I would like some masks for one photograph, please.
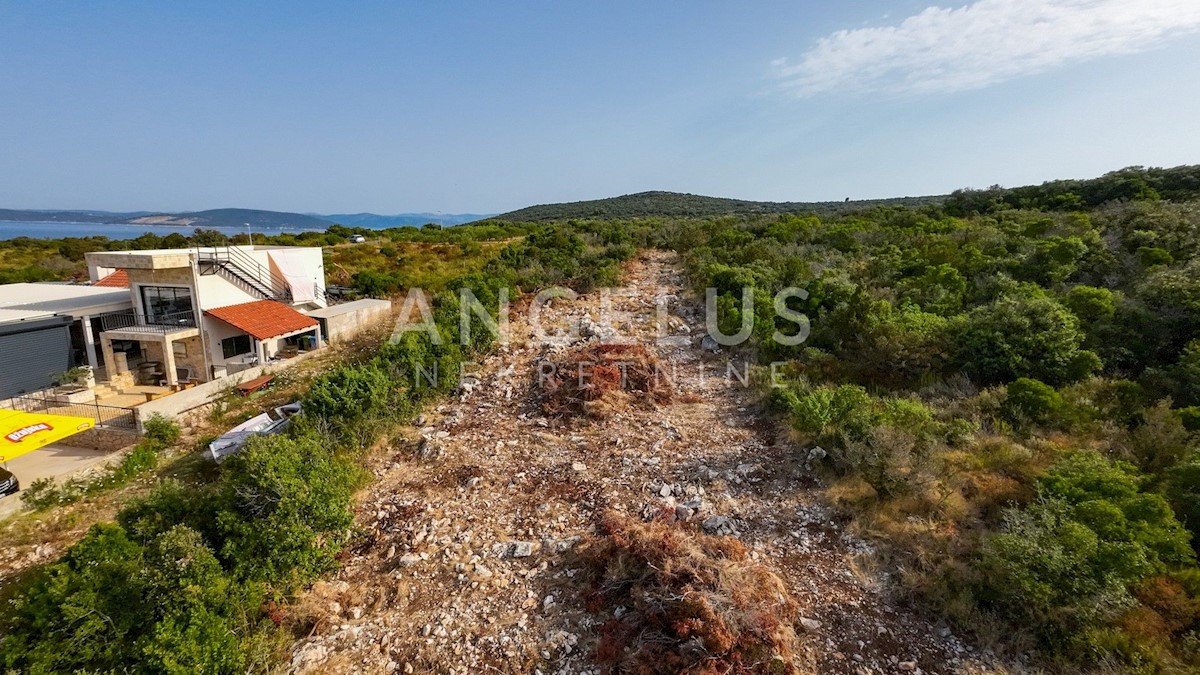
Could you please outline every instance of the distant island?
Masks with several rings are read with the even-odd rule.
[[[0,209],[0,221],[118,224],[206,228],[239,227],[249,224],[253,228],[281,229],[286,228],[323,230],[335,224],[376,229],[391,227],[420,226],[429,223],[452,225],[486,219],[488,214],[405,213],[392,215],[382,215],[369,213],[324,215],[235,208],[222,208],[191,212],[171,213],[147,211],[115,212],[92,210],[54,210]]]

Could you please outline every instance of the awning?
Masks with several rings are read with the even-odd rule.
[[[293,333],[318,326],[317,321],[277,301],[271,300],[260,300],[247,303],[205,310],[205,314],[216,318],[238,329],[260,341]]]
[[[9,410],[0,410],[0,464],[94,427],[96,421],[92,418],[24,412]]]

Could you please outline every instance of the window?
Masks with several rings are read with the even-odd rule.
[[[186,323],[193,326],[191,289],[186,287],[170,287],[144,286],[140,288],[145,317],[148,323],[155,324],[163,323],[168,324]]]
[[[251,352],[251,341],[249,335],[242,335],[223,339],[221,342],[223,357],[227,359],[239,355]]]

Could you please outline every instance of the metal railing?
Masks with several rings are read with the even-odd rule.
[[[207,249],[197,249],[197,261],[205,265],[214,273],[224,271],[265,298],[290,302],[291,298],[290,286],[284,278],[234,246],[226,246]]]
[[[141,332],[154,332],[165,333],[182,328],[197,327],[195,312],[189,311],[179,312],[149,316],[134,312],[122,313],[110,313],[99,316],[102,331],[134,328]]]
[[[137,424],[134,409],[91,403],[81,403],[61,402],[48,392],[42,392],[40,396],[18,396],[5,400],[3,407],[24,412],[83,417],[95,419],[97,427],[137,430]]]

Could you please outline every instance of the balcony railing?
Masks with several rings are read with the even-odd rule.
[[[166,333],[183,328],[197,327],[194,311],[180,312],[147,316],[133,312],[108,314],[100,316],[101,330],[134,330],[140,332]]]

